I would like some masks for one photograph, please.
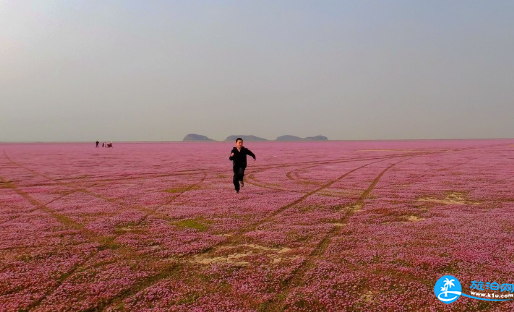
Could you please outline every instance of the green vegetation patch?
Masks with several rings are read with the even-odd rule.
[[[208,222],[204,220],[186,219],[188,220],[183,220],[176,223],[177,226],[183,228],[190,228],[195,229],[199,231],[206,231],[208,228],[209,227],[207,223],[209,223]]]
[[[181,186],[179,187],[172,188],[168,189],[165,189],[164,192],[175,194],[176,193],[181,193],[192,190],[199,188],[196,186]]]

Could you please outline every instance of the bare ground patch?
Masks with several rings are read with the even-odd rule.
[[[227,253],[224,255],[208,255],[206,254],[194,256],[191,262],[201,264],[224,263],[228,263],[243,266],[247,266],[251,263],[245,260],[245,258],[258,255],[264,255],[270,258],[271,262],[275,264],[280,262],[286,258],[295,258],[286,256],[292,249],[287,247],[279,248],[275,248],[254,244],[242,244],[244,245],[232,246],[224,246],[219,248],[217,253]]]
[[[406,217],[406,220],[409,222],[417,222],[425,220],[425,218],[421,218],[413,215]]]
[[[444,199],[440,199],[432,197],[423,197],[419,199],[418,200],[418,201],[436,203],[448,205],[452,204],[463,205],[477,205],[481,203],[477,202],[469,201],[466,197],[464,193],[452,192],[451,191]]]

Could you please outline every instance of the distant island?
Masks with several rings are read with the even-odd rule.
[[[285,135],[277,137],[275,141],[328,141],[328,137],[321,135],[303,138],[297,136],[291,135]],[[241,138],[245,141],[268,141],[267,139],[259,137],[252,135],[230,135],[223,141],[228,142],[235,142],[236,138]],[[192,142],[190,141],[199,142],[211,142],[216,140],[211,139],[206,136],[197,134],[188,134],[184,137],[183,141]]]
[[[183,141],[215,141],[203,135],[194,134],[189,134],[184,137]]]
[[[245,141],[269,141],[266,139],[262,138],[252,135],[231,135],[226,138],[225,141],[234,142],[238,138],[242,138],[244,142]]]
[[[297,136],[291,135],[285,135],[277,137],[276,141],[326,141],[329,139],[325,136],[319,135],[311,137],[302,138]]]

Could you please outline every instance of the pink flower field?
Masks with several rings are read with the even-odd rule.
[[[228,158],[233,143],[115,143],[113,149],[95,148],[93,144],[0,144],[0,311],[480,311],[514,311],[514,301],[483,301],[462,296],[450,305],[439,301],[434,292],[435,281],[446,275],[452,275],[460,281],[463,293],[476,292],[501,295],[514,294],[514,140],[414,141],[246,142],[246,146],[258,156],[255,163],[250,157],[243,189],[236,195],[232,182],[232,165]],[[486,288],[493,283],[501,285],[501,289]],[[483,282],[483,289],[474,288],[478,282]]]

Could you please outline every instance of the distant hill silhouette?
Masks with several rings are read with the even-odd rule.
[[[276,141],[324,141],[328,140],[328,138],[324,136],[320,135],[311,137],[301,138],[297,136],[289,135],[285,135],[277,137]]]
[[[303,140],[310,141],[326,141],[329,139],[325,136],[319,135],[311,137],[307,137]]]
[[[276,138],[276,141],[326,141],[329,139],[325,136],[321,135],[303,138],[297,136],[291,135],[283,135]],[[230,135],[224,140],[227,142],[235,142],[236,139],[240,137],[245,141],[268,141],[267,139],[259,137],[252,135]],[[216,141],[211,139],[206,136],[197,134],[187,134],[183,139],[183,141]]]
[[[189,134],[184,137],[183,141],[215,141],[203,135],[194,134]]]
[[[267,139],[262,138],[252,135],[231,135],[226,138],[225,141],[234,142],[238,138],[242,138],[244,142],[245,141],[267,141]]]
[[[276,141],[300,141],[303,139],[297,136],[291,135],[284,135],[282,136],[277,137]]]

